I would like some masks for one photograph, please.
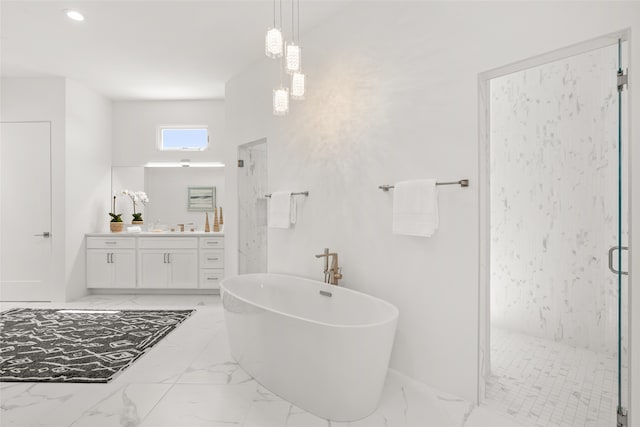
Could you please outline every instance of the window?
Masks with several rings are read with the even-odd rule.
[[[158,129],[158,148],[163,151],[201,151],[207,149],[209,142],[208,131],[207,126],[160,126]]]

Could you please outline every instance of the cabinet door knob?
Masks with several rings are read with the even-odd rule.
[[[45,238],[49,238],[50,236],[50,232],[44,232],[41,234],[35,234],[34,236],[44,237]]]

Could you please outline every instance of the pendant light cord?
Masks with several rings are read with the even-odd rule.
[[[298,0],[296,1],[297,5],[297,37],[298,45],[300,42],[300,9],[299,11],[300,7],[299,8],[300,1]]]
[[[273,28],[276,28],[276,9],[275,0],[273,0]]]

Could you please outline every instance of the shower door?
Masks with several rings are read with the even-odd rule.
[[[239,210],[239,273],[243,274],[267,272],[267,202],[265,196],[267,192],[267,143],[266,138],[239,146],[238,151],[238,188]]]
[[[629,200],[628,119],[625,53],[629,44],[615,36],[600,39],[487,73],[488,129],[487,170],[487,221],[489,305],[487,336],[491,339],[490,351],[485,401],[525,425],[574,425],[625,426],[629,387],[628,308],[628,242]]]
[[[629,316],[628,303],[628,264],[627,260],[628,248],[628,196],[628,172],[627,167],[629,163],[624,159],[628,152],[627,133],[628,126],[625,117],[627,92],[627,75],[626,60],[624,53],[628,44],[619,39],[617,45],[618,66],[617,73],[617,146],[618,162],[617,199],[618,203],[617,216],[617,245],[609,249],[609,267],[612,273],[616,275],[618,304],[617,315],[618,335],[617,346],[617,384],[618,388],[617,417],[617,427],[624,427],[628,425],[627,416],[629,383],[629,335],[628,320]]]

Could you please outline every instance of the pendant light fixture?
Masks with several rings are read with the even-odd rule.
[[[273,0],[273,27],[269,28],[266,35],[265,40],[265,53],[267,57],[272,58],[277,58],[282,57],[283,53],[283,39],[282,32],[280,28],[276,27],[276,13],[275,0]],[[281,0],[279,0],[280,26],[282,26],[282,9]]]
[[[304,100],[306,78],[304,73],[302,71],[301,57],[300,53],[301,53],[299,46],[298,47],[298,66],[296,70],[292,72],[291,85],[291,98],[295,100]],[[299,44],[299,0],[296,0],[297,6],[297,40]],[[292,1],[292,9],[293,7],[293,0]]]
[[[304,98],[305,92],[306,76],[302,73],[301,58],[301,49],[299,45],[299,0],[291,0],[291,41],[285,44],[282,43],[282,0],[279,0],[280,28],[276,28],[275,9],[275,0],[273,6],[273,27],[268,30],[265,42],[265,52],[268,57],[273,58],[280,58],[280,86],[272,91],[272,106],[274,115],[281,116],[288,114],[290,106],[290,99],[300,100]],[[283,75],[285,72],[291,75],[291,84],[290,88],[283,85]],[[297,1],[297,38],[296,35],[296,22],[294,18],[296,10],[295,5]]]
[[[291,30],[292,28],[291,37],[291,42],[287,43],[285,47],[286,61],[286,69],[287,73],[292,74],[300,70],[301,55],[301,51],[300,46],[295,43],[295,37],[294,14],[294,0],[291,0]]]
[[[286,69],[287,73],[292,74],[300,70],[301,55],[301,51],[299,46],[294,43],[296,42],[291,42],[286,45]]]
[[[289,92],[288,88],[282,87],[273,90],[273,114],[279,116],[288,114],[289,110]]]
[[[280,116],[288,114],[289,110],[289,89],[283,86],[283,75],[284,59],[285,58],[281,57],[280,66],[280,87],[273,90],[273,114]]]
[[[292,75],[291,94],[291,98],[295,100],[303,100],[305,92],[305,75],[301,72],[294,72]]]

